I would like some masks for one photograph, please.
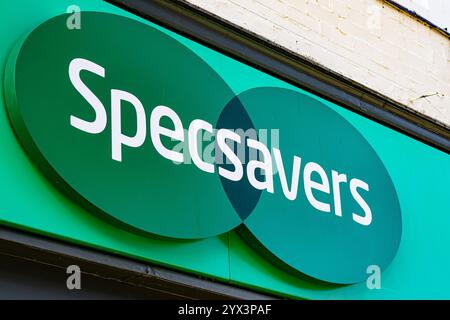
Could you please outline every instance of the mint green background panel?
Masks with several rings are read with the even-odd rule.
[[[346,118],[369,142],[382,160],[396,188],[402,212],[403,231],[399,250],[392,263],[382,274],[382,290],[369,290],[364,282],[355,285],[341,286],[331,286],[309,280],[299,278],[280,269],[251,248],[234,232],[202,240],[177,241],[162,240],[136,235],[113,226],[84,211],[69,200],[49,182],[24,153],[10,126],[2,98],[0,110],[0,146],[2,154],[0,158],[0,221],[4,224],[114,253],[179,269],[266,292],[297,298],[329,299],[334,298],[450,298],[447,288],[450,283],[447,273],[450,268],[449,247],[450,239],[450,192],[448,185],[450,178],[450,157],[446,154],[310,94],[306,94],[320,101]],[[73,2],[60,0],[36,2],[31,0],[0,4],[0,25],[4,31],[0,36],[0,67],[3,74],[7,58],[14,44],[24,35],[49,18],[64,13]],[[303,91],[187,39],[161,28],[157,27],[190,48],[214,69],[236,94],[257,87],[269,86]],[[100,1],[76,1],[77,5],[83,10],[102,11],[134,17],[125,11]],[[155,25],[136,17],[134,18],[151,26]],[[3,75],[0,84],[3,89]]]

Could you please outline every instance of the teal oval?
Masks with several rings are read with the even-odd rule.
[[[256,128],[278,129],[278,147],[281,151],[283,165],[288,184],[291,187],[294,156],[300,157],[298,192],[296,200],[289,200],[283,195],[279,169],[274,175],[274,193],[263,192],[259,201],[252,213],[244,222],[244,227],[239,228],[240,234],[261,253],[270,256],[270,260],[281,263],[285,269],[298,271],[307,276],[331,283],[342,284],[356,283],[368,279],[374,267],[383,272],[395,257],[401,240],[402,228],[401,212],[396,190],[389,174],[382,161],[370,144],[353,125],[335,111],[318,100],[293,90],[278,88],[266,87],[251,89],[237,96],[251,116]],[[322,210],[312,205],[305,192],[305,167],[310,162],[319,164],[325,174],[324,179],[315,170],[311,176],[312,181],[322,184],[328,180],[329,190],[322,191],[315,187],[311,192],[314,200],[326,205]],[[332,171],[345,176],[346,182],[342,182],[334,189]],[[368,188],[354,187],[360,185],[354,178],[367,184]],[[369,225],[368,214],[363,202],[367,204],[371,217]],[[275,105],[283,112],[272,112]],[[334,181],[345,180],[343,176]],[[352,194],[351,185],[356,189]]]
[[[10,59],[5,86],[9,112],[15,129],[25,148],[56,185],[103,217],[132,229],[161,236],[182,239],[206,238],[229,231],[242,222],[223,193],[217,175],[202,172],[191,163],[178,165],[160,155],[155,149],[149,134],[140,148],[122,147],[122,162],[111,160],[111,89],[125,90],[139,98],[145,109],[147,123],[153,109],[159,105],[169,106],[177,113],[185,129],[193,119],[199,118],[212,123],[216,122],[224,106],[235,94],[216,72],[191,50],[172,37],[151,26],[122,16],[96,12],[82,12],[81,30],[66,28],[67,15],[60,15],[45,22],[32,31],[17,47]],[[86,59],[104,68],[105,77],[83,70],[80,75],[81,79],[104,105],[108,116],[106,128],[99,134],[91,134],[74,128],[69,122],[72,115],[90,122],[95,118],[95,111],[74,87],[69,78],[68,67],[75,58]],[[136,131],[136,115],[131,106],[124,103],[122,107],[123,133],[132,136]],[[164,137],[162,143],[168,148],[174,148],[180,142]],[[166,120],[168,128],[173,124]]]

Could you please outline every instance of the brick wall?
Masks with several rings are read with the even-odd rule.
[[[355,81],[439,122],[450,128],[450,39],[419,21],[379,0],[183,0],[280,45],[314,62]],[[425,98],[419,98],[425,95],[433,95]]]

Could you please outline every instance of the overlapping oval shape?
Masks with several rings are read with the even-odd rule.
[[[281,261],[291,269],[298,270],[311,277],[334,283],[343,284],[355,283],[368,278],[367,270],[370,265],[385,270],[397,253],[402,233],[402,223],[399,203],[394,185],[382,161],[366,139],[343,117],[317,100],[293,90],[270,87],[260,87],[243,92],[237,96],[250,115],[256,128],[276,128],[279,133],[277,148],[281,151],[283,169],[287,184],[292,189],[293,158],[298,156],[298,188],[295,200],[290,200],[283,194],[280,174],[281,170],[274,170],[274,193],[263,192],[257,206],[244,222],[244,228],[239,229],[244,238],[264,253],[268,251],[275,261]],[[304,185],[309,184],[307,169],[318,167],[312,172],[311,180],[322,185],[328,184],[328,190],[322,191],[318,188],[311,189]],[[274,169],[276,160],[272,159]]]
[[[121,16],[96,12],[82,12],[82,29],[73,31],[66,27],[67,14],[46,21],[21,40],[10,56],[5,74],[5,94],[8,111],[12,124],[25,149],[52,182],[68,195],[92,212],[133,231],[177,239],[197,239],[219,235],[238,227],[244,238],[290,268],[324,281],[346,284],[365,280],[368,265],[378,265],[383,271],[395,257],[401,238],[401,214],[395,188],[383,163],[365,138],[345,119],[326,105],[298,91],[268,87],[251,89],[236,95],[219,74],[193,51],[170,35],[149,25]],[[202,161],[213,164],[213,173],[200,170],[190,157],[188,128],[199,119],[220,129],[278,130],[281,159],[274,156],[274,150],[267,144],[273,170],[273,190],[257,189],[249,181],[246,173],[247,163],[243,161],[243,177],[238,181],[231,181],[218,174],[219,167],[233,170],[233,166],[218,163],[217,146],[213,136],[210,144],[197,149]],[[98,115],[69,77],[69,67],[75,58],[89,61],[102,68],[104,72],[80,71],[80,79],[98,99],[107,114],[106,126],[94,134],[80,130],[70,124],[72,116],[93,123]],[[151,137],[151,118],[157,106],[166,106],[175,112],[185,130],[181,138],[171,139],[167,136],[161,138],[162,147],[183,154],[184,163],[177,163],[162,156]],[[124,90],[140,100],[145,118],[145,140],[137,146],[123,145],[120,162],[114,158],[114,147],[111,143],[114,119],[120,119],[122,135],[132,137],[139,132],[136,107],[123,100],[118,113],[113,110],[113,90]],[[301,158],[298,170],[298,187],[295,199],[287,197],[278,166],[282,165],[288,189],[293,187],[294,156]],[[304,180],[306,168],[319,168],[308,163],[320,164],[326,178],[314,170],[309,181]],[[160,124],[174,131],[174,123],[164,118]],[[256,178],[263,181],[268,177],[258,171]],[[243,138],[244,150],[250,149]]]

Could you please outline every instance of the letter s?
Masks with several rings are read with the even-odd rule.
[[[362,225],[367,226],[371,224],[372,219],[372,215],[371,210],[367,203],[366,202],[357,191],[357,188],[361,188],[366,191],[369,191],[369,187],[368,184],[361,180],[357,179],[352,179],[350,182],[350,187],[351,193],[353,197],[363,210],[365,214],[365,216],[361,216],[356,214],[357,213],[352,213],[353,219],[353,220]]]
[[[219,167],[218,171],[220,175],[232,181],[238,181],[242,179],[243,175],[243,167],[241,162],[238,156],[237,156],[226,142],[227,139],[241,144],[241,137],[233,131],[226,129],[219,129],[217,133],[216,141],[219,148],[226,156],[232,163],[234,167],[234,171],[229,170],[222,167]]]
[[[86,101],[91,105],[95,112],[95,120],[91,122],[81,119],[72,115],[70,117],[70,124],[74,127],[78,129],[93,134],[101,133],[105,128],[107,123],[107,116],[106,111],[102,103],[84,83],[80,80],[80,73],[82,70],[86,70],[96,74],[104,78],[105,76],[105,69],[102,67],[88,60],[80,58],[76,58],[71,61],[69,67],[69,77],[72,84]]]

